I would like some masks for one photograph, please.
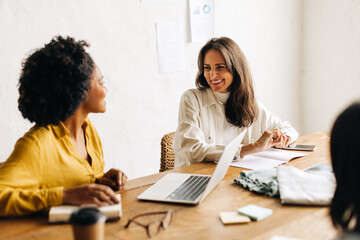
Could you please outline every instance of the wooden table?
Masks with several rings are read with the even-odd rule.
[[[147,238],[145,229],[133,224],[127,229],[123,228],[129,218],[141,213],[173,209],[173,217],[170,227],[166,230],[161,230],[157,236],[151,239],[182,239],[186,240],[193,239],[263,239],[268,240],[275,235],[303,239],[332,239],[337,233],[331,223],[328,207],[282,205],[279,198],[273,198],[253,193],[233,183],[235,177],[239,176],[240,171],[245,169],[230,167],[225,177],[203,202],[197,206],[189,206],[138,201],[136,197],[147,188],[163,176],[166,172],[152,175],[128,181],[125,188],[120,192],[122,197],[123,216],[119,221],[106,223],[105,239],[143,239]],[[45,214],[38,214],[34,216],[8,219],[0,219],[0,239],[73,239],[71,225],[67,224],[50,225]],[[317,163],[330,163],[329,146],[329,135],[323,131],[303,136],[298,139],[297,143],[318,145],[317,150],[302,158],[296,159],[287,164],[303,169]],[[223,225],[219,218],[219,211],[234,211],[238,208],[249,204],[253,204],[272,209],[274,214],[262,221],[236,225]],[[216,164],[206,163],[200,163],[172,171],[176,172],[206,174],[211,174]]]

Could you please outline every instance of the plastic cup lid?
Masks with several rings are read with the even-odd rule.
[[[98,209],[94,208],[81,208],[73,212],[70,218],[70,222],[73,224],[78,225],[89,225],[100,222],[105,222],[106,220],[106,218]]]

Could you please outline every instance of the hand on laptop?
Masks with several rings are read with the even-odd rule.
[[[124,186],[127,180],[127,176],[120,170],[118,169],[112,168],[101,178],[98,181],[98,183],[106,185],[110,187],[115,191],[121,190]]]

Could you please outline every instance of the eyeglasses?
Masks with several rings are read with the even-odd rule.
[[[153,237],[158,234],[161,228],[166,229],[167,229],[170,224],[172,216],[172,210],[167,210],[169,211],[154,212],[146,213],[137,215],[129,220],[127,224],[126,223],[125,228],[128,228],[131,222],[133,222],[140,226],[145,228],[147,232],[148,237]],[[160,220],[154,220],[147,224],[148,225],[143,224],[136,220],[136,218],[152,215],[156,215],[158,214],[165,214],[165,216]]]

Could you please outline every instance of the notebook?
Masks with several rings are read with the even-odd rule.
[[[231,224],[248,223],[252,220],[247,216],[240,214],[237,212],[220,212],[220,218],[223,224],[226,225]]]
[[[306,153],[302,153],[283,150],[271,148],[266,150],[259,152],[247,155],[240,161],[231,163],[231,166],[249,169],[255,169],[272,168],[288,162],[293,159],[296,158],[302,157],[307,155]]]
[[[121,197],[120,194],[117,194],[117,197],[120,201],[120,203],[113,205],[98,207],[96,205],[90,204],[92,205],[87,204],[79,206],[67,205],[62,205],[51,207],[49,213],[49,217],[48,219],[50,223],[65,222],[69,222],[72,213],[76,210],[80,208],[85,208],[92,207],[97,208],[100,212],[104,214],[107,220],[116,220],[122,217]]]
[[[167,174],[146,190],[137,197],[140,200],[156,201],[187,204],[194,205],[198,204],[208,196],[208,195],[224,177],[235,155],[246,132],[245,130],[230,142],[225,148],[222,154],[212,175],[187,174],[179,173],[169,173]]]

